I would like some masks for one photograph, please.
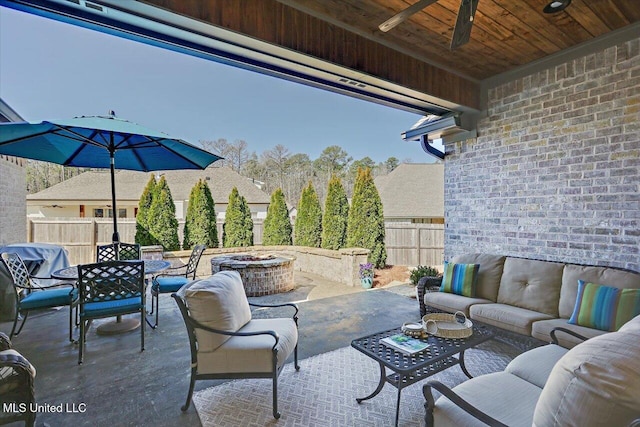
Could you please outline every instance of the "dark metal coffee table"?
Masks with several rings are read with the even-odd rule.
[[[377,333],[353,340],[351,344],[353,348],[363,353],[379,363],[380,369],[380,380],[376,389],[368,396],[355,399],[359,403],[372,398],[379,394],[386,382],[398,388],[395,421],[395,425],[398,425],[400,398],[402,389],[452,366],[459,365],[464,373],[471,379],[472,375],[467,370],[464,363],[464,351],[490,339],[494,336],[492,329],[486,326],[473,324],[473,333],[470,337],[462,339],[453,339],[430,336],[423,340],[431,344],[428,348],[412,355],[407,355],[381,343],[381,339],[403,332],[398,328]],[[387,375],[385,368],[389,368],[393,373]]]

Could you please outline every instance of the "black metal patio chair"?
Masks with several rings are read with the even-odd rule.
[[[41,285],[37,282],[37,278],[29,275],[28,269],[21,258],[18,254],[5,252],[0,255],[3,262],[11,276],[15,292],[16,305],[15,315],[11,332],[9,336],[10,339],[19,334],[22,330],[30,312],[36,310],[65,306],[69,306],[69,340],[73,341],[72,335],[73,323],[73,308],[76,307],[78,300],[78,292],[73,283],[65,282],[58,282],[51,285]],[[22,321],[19,328],[16,330],[20,316],[22,316]]]
[[[79,363],[82,365],[86,339],[86,332],[92,320],[102,318],[119,316],[125,314],[140,313],[141,319],[141,351],[144,351],[145,295],[144,272],[144,261],[109,261],[108,262],[80,265],[78,267],[80,335],[79,344]]]
[[[124,260],[136,260],[141,259],[141,252],[140,245],[120,242],[116,242],[109,244],[97,246],[97,262]]]
[[[148,324],[154,329],[157,327],[159,319],[159,295],[165,293],[170,293],[177,292],[179,289],[190,281],[195,279],[198,265],[203,252],[207,247],[204,245],[196,245],[193,249],[187,264],[182,266],[173,267],[153,277],[152,281],[151,294],[152,299],[151,304],[151,310],[149,314],[155,314],[155,324]]]

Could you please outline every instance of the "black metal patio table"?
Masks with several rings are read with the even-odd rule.
[[[405,354],[381,343],[381,339],[403,332],[400,327],[352,340],[351,346],[379,363],[380,369],[380,380],[376,389],[368,396],[355,399],[359,403],[372,398],[379,394],[386,382],[398,388],[395,419],[395,425],[398,425],[401,392],[403,388],[422,380],[452,366],[459,365],[464,373],[471,379],[472,375],[468,372],[464,363],[464,351],[492,338],[494,334],[492,329],[484,325],[473,325],[473,333],[470,337],[461,339],[443,338],[430,335],[423,340],[430,344],[427,349],[411,355]],[[389,368],[393,372],[387,376],[385,368]]]
[[[123,319],[122,316],[117,316],[116,321],[101,324],[97,328],[97,333],[101,335],[112,335],[130,331],[135,329],[140,326],[140,321],[136,318],[131,318]],[[171,264],[169,261],[161,260],[143,260],[145,275],[151,275],[165,270],[170,268]],[[78,266],[71,266],[56,271],[51,274],[52,277],[62,280],[78,280]]]

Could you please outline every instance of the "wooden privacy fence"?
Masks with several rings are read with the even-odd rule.
[[[77,264],[95,262],[97,245],[106,244],[112,242],[113,226],[112,218],[27,218],[27,240],[31,242],[48,243],[60,245],[67,249],[70,263]],[[121,242],[135,242],[136,220],[131,218],[120,218],[117,223]],[[263,219],[254,219],[254,244],[258,245],[262,243]],[[179,242],[183,241],[184,220],[179,220],[178,232]],[[222,243],[222,233],[223,221],[218,221],[217,225],[219,242]]]
[[[111,243],[113,228],[112,220],[107,218],[29,218],[27,226],[28,242],[50,243],[63,246],[68,250],[70,263],[74,264],[94,262],[96,258],[96,245]],[[387,264],[396,265],[433,265],[438,266],[443,264],[444,244],[444,226],[440,224],[405,224],[385,223],[385,240],[388,257]],[[135,219],[118,219],[118,228],[121,242],[134,242],[136,229]],[[263,219],[254,219],[254,245],[262,245]],[[183,239],[184,220],[179,220],[178,235],[181,243]],[[219,242],[222,243],[222,233],[223,221],[217,221]]]
[[[387,222],[385,225],[385,242],[387,254],[387,264],[394,265],[403,265],[414,266],[418,265],[441,266],[444,262],[444,224],[427,224],[397,223]]]

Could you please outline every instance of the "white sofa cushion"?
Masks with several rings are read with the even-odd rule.
[[[626,289],[640,289],[640,274],[627,271],[604,267],[584,266],[567,264],[563,272],[562,283],[559,302],[559,316],[563,318],[569,318],[572,314],[576,303],[578,288],[578,280]]]
[[[531,332],[532,323],[541,320],[551,319],[552,316],[523,308],[513,306],[504,304],[479,304],[471,306],[470,310],[470,316],[472,320],[477,320],[494,326],[528,336]]]
[[[436,309],[451,312],[462,311],[468,318],[469,314],[469,308],[475,304],[482,304],[493,303],[490,300],[478,298],[472,298],[450,293],[442,292],[426,292],[424,297],[425,304]]]
[[[222,331],[236,332],[251,320],[251,312],[240,275],[235,271],[221,271],[208,278],[190,283],[179,290],[178,294],[184,298],[191,317],[205,326]],[[209,332],[196,327],[195,331],[198,344],[198,353],[214,351],[230,338],[230,336]]]
[[[592,338],[607,333],[607,332],[578,325],[569,324],[567,319],[552,319],[533,322],[531,335],[535,338],[548,342],[551,341],[550,333],[554,328],[559,327],[565,328],[577,333],[587,338]],[[571,348],[585,341],[562,332],[557,332],[556,336],[560,345],[566,348]]]
[[[560,263],[507,257],[505,261],[499,289],[497,302],[527,309],[538,312],[547,314],[553,317],[558,317],[558,304],[562,279],[564,264]]]
[[[534,408],[542,390],[536,386],[513,375],[501,372],[478,376],[455,387],[453,391],[481,411],[511,427],[531,427]],[[484,426],[484,424],[461,409],[443,396],[437,400],[434,410],[434,426],[439,427]]]
[[[541,388],[544,387],[551,372],[556,363],[567,353],[567,349],[558,345],[551,344],[533,349],[519,355],[510,362],[505,369],[505,372],[510,373]]]
[[[584,427],[597,426],[627,426],[635,419],[640,417],[640,337],[633,329],[625,332],[608,333],[588,340],[570,350],[555,366],[540,396],[533,419],[535,426],[561,426],[572,425]]]
[[[479,266],[476,288],[476,297],[496,302],[505,259],[505,256],[477,253],[471,254],[464,254],[454,257],[451,262],[461,264],[479,264]]]
[[[275,343],[275,339],[270,334],[246,337],[232,337],[223,344],[214,352],[198,352],[198,374],[233,373],[268,373],[273,371],[272,349]],[[278,334],[279,340],[277,347],[277,366],[281,367],[294,350],[298,340],[298,331],[293,318],[276,318],[274,319],[253,319],[242,328],[240,332],[274,331]]]

